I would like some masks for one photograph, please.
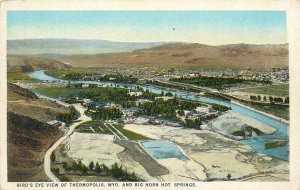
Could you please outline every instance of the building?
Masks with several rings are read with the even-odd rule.
[[[161,96],[159,97],[155,97],[155,100],[157,100],[161,99],[165,101],[170,100],[175,98],[172,96]]]
[[[85,88],[89,87],[89,84],[81,84],[83,85],[80,87]]]
[[[128,95],[133,96],[141,96],[142,94],[142,92],[141,91],[129,90]]]
[[[208,113],[212,112],[213,110],[211,105],[206,106],[208,107],[204,106],[201,106],[196,108],[195,111],[199,112]]]

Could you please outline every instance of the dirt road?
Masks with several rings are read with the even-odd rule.
[[[51,168],[51,161],[50,156],[55,149],[65,140],[71,135],[76,127],[85,122],[89,121],[93,120],[92,119],[84,114],[85,109],[79,104],[74,104],[74,108],[80,113],[80,117],[78,118],[79,122],[76,122],[72,124],[69,128],[69,131],[55,143],[52,146],[46,153],[44,159],[44,170],[46,174],[51,180],[55,182],[59,182],[60,180],[52,173]]]

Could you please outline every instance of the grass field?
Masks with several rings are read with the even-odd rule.
[[[29,76],[25,73],[21,72],[7,72],[7,79],[8,81],[21,80],[36,80],[38,79],[34,79]]]
[[[270,104],[256,103],[252,103],[249,105],[255,109],[263,111],[274,115],[285,119],[289,120],[289,106],[278,105],[276,104],[272,105]]]
[[[99,92],[103,94],[101,95],[107,97],[107,100],[110,100],[110,93],[113,91],[115,93],[123,92],[124,90],[125,89],[106,87],[102,87],[96,88],[98,87],[92,88],[67,88],[63,86],[55,86],[39,85],[35,85],[34,88],[34,90],[41,94],[48,96],[55,97],[62,97],[77,96],[84,92],[85,93],[95,93]]]
[[[90,122],[86,122],[78,126],[75,130],[76,132],[87,133],[97,133],[108,134],[112,134],[104,125],[102,121],[88,121]]]
[[[120,124],[111,124],[122,133],[130,140],[147,140],[151,139],[141,134],[136,133],[125,129],[124,130],[124,126]]]
[[[98,88],[85,88],[83,89],[69,88],[58,86],[50,86],[38,85],[34,87],[35,91],[36,91],[41,94],[52,97],[58,97],[62,96],[65,97],[79,95],[80,92],[93,92],[97,91]]]
[[[76,132],[87,133],[94,133],[109,134],[113,135],[113,133],[105,126],[103,121],[91,121],[82,124],[75,129]],[[145,136],[128,130],[124,129],[124,126],[121,124],[114,123],[112,125],[128,138],[130,140],[147,140],[151,139]],[[110,126],[110,124],[107,124],[108,127],[117,134],[118,134],[118,132]]]
[[[264,86],[258,86],[260,87],[254,86],[246,88],[242,88],[235,91],[238,91],[252,93],[258,94],[262,94],[282,96],[288,96],[289,92],[289,85],[287,84],[278,84],[280,85]]]

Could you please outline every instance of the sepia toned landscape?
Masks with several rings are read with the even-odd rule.
[[[25,181],[86,182],[200,182],[223,181],[289,181],[289,52],[285,29],[285,13],[278,11],[252,11],[238,12],[224,11],[150,12],[120,11],[80,13],[80,11],[67,13],[59,12],[22,12],[14,11],[9,14],[8,26],[12,33],[7,42],[7,91],[8,181],[15,182]],[[39,21],[36,16],[50,18],[45,24],[52,25],[57,23],[58,29],[53,34],[46,31],[37,34],[33,28]],[[16,31],[20,25],[15,19],[22,17],[28,24],[28,29],[33,31],[26,38]],[[56,32],[78,27],[78,32],[69,34],[70,38]],[[92,27],[110,31],[94,37]],[[78,16],[79,20],[76,24],[70,20],[70,15]],[[107,28],[101,28],[95,18],[100,19]],[[86,29],[81,28],[85,20],[90,20]],[[120,24],[120,31],[113,29],[121,23],[126,25],[125,29]],[[217,25],[225,33],[220,33],[211,23]],[[116,20],[103,19],[115,14]],[[205,17],[214,18],[205,24]],[[143,30],[145,34],[136,35],[138,30]],[[248,30],[239,33],[247,24]],[[207,30],[207,36],[198,34]],[[55,19],[60,14],[62,21]],[[115,34],[115,38],[110,37],[111,33]],[[279,28],[272,34],[274,28]],[[244,21],[236,18],[243,17]],[[280,34],[274,33],[283,30]]]

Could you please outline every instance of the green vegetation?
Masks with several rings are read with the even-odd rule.
[[[61,182],[68,182],[71,180],[65,175],[57,175],[57,176]]]
[[[289,120],[289,106],[287,105],[277,104],[273,103],[269,103],[251,102],[246,102],[249,106],[255,109],[263,111],[274,115],[285,119]]]
[[[158,86],[171,88],[176,89],[192,92],[197,92],[197,93],[201,92],[201,90],[197,88],[193,87],[181,86],[183,85],[176,84],[164,83],[159,81],[153,80],[155,81],[149,80],[147,82],[148,84],[152,84]]]
[[[34,79],[30,77],[30,76],[23,72],[7,72],[7,79],[8,81],[21,80],[30,80],[34,81],[38,79]]]
[[[50,156],[50,158],[51,162],[55,162],[56,158],[55,152],[52,152]]]
[[[132,90],[138,90],[143,92],[141,96],[130,96],[128,93],[128,89],[117,88],[111,87],[98,87],[80,88],[72,87],[74,88],[69,88],[61,86],[56,86],[48,87],[50,86],[37,85],[39,86],[35,86],[35,91],[36,91],[44,95],[45,95],[57,98],[58,97],[75,97],[86,98],[90,99],[94,101],[103,102],[107,102],[122,103],[127,104],[131,101],[134,101],[140,98],[143,99],[147,99],[154,100],[157,95],[149,92],[148,90],[144,91],[141,87],[132,88]]]
[[[119,118],[122,116],[122,112],[117,108],[115,107],[111,107],[97,106],[89,105],[87,111],[86,109],[85,114],[91,116],[93,120],[109,120]]]
[[[251,93],[258,94],[264,94],[276,96],[288,96],[289,92],[289,85],[287,84],[278,84],[280,85],[263,86],[253,86],[245,88],[241,88],[236,91],[238,91]]]
[[[254,101],[262,101],[266,102],[267,100],[267,99],[271,102],[280,103],[284,103],[288,104],[289,102],[289,97],[284,98],[278,97],[269,96],[268,98],[265,96],[261,97],[260,95],[255,96],[257,95],[250,95],[250,99]]]
[[[89,167],[85,166],[80,159],[79,163],[74,161],[71,165],[69,165],[65,162],[63,162],[63,167],[66,172],[69,173],[77,172],[77,174],[84,175],[90,175],[107,176],[111,176],[119,180],[126,181],[138,181],[138,180],[135,175],[134,172],[130,174],[127,172],[127,169],[124,169],[122,165],[119,166],[116,162],[110,168],[103,164],[100,165],[97,161],[95,165],[93,161],[89,164]],[[54,173],[60,177],[64,175],[59,175],[59,170],[57,173],[55,168],[52,170],[56,172]],[[64,179],[63,181],[68,181],[68,179]]]
[[[286,140],[272,140],[274,141],[269,141],[265,143],[265,149],[270,149],[280,147],[286,146],[288,145],[288,141]]]
[[[238,78],[234,78],[214,77],[198,76],[196,77],[187,77],[175,78],[171,78],[170,81],[174,82],[178,82],[190,84],[207,87],[218,89],[229,88],[235,86],[239,84],[249,84],[256,83],[265,84],[269,84],[272,82],[268,81],[248,80]]]
[[[217,104],[211,103],[213,109],[218,111],[223,112],[230,110],[232,109],[229,107]]]
[[[263,135],[266,133],[264,133],[260,130],[256,128],[250,126],[246,126],[246,129],[253,131],[258,135]]]
[[[60,172],[59,168],[53,167],[51,167],[52,174],[53,172],[55,175],[59,175],[60,173]]]
[[[179,119],[176,115],[176,110],[190,110],[194,109],[199,106],[203,105],[202,103],[194,101],[184,100],[175,98],[170,100],[165,101],[160,99],[156,100],[153,102],[147,102],[143,104],[139,104],[139,108],[143,109],[138,111],[134,114],[139,115],[145,115],[157,117],[161,118],[175,121],[179,121]]]
[[[230,134],[233,134],[231,135],[238,136],[245,137],[245,132],[241,130],[237,131],[234,132]]]
[[[231,99],[221,94],[209,92],[205,92],[204,95],[206,97],[215,98],[213,99],[218,99],[226,101],[231,101]]]
[[[252,132],[255,132],[257,136],[258,135],[264,135],[264,133],[258,129],[255,128],[250,126],[246,126],[244,130],[239,130],[232,133],[231,134],[235,136],[237,136],[246,137],[246,133],[245,131],[251,132],[250,133],[248,136],[252,136]]]
[[[78,114],[76,110],[73,106],[70,106],[70,108],[69,113],[59,113],[56,115],[56,119],[60,121],[64,122],[68,124],[72,122],[72,121],[78,117]]]
[[[92,67],[71,67],[69,68],[59,68],[47,70],[45,73],[48,75],[58,78],[61,78],[66,75],[72,73],[78,73],[83,74],[81,73],[96,74],[100,74],[102,75],[107,74],[112,72],[106,70],[105,68],[101,68],[97,67],[98,68]]]
[[[81,69],[83,70],[74,69],[70,71],[54,69],[54,70],[47,71],[46,74],[48,74],[55,77],[63,79],[74,80],[93,81],[113,82],[120,83],[124,83],[133,84],[135,83],[139,80],[131,75],[127,76],[125,76],[119,73],[108,73],[100,69],[100,72],[96,72],[99,70],[97,69],[92,70],[88,69]]]
[[[102,121],[89,121],[84,123],[83,123],[78,126],[75,130],[76,132],[87,133],[95,133],[90,129],[92,128],[95,132],[96,133],[111,134],[111,133],[104,125]]]
[[[200,118],[198,118],[194,120],[190,119],[185,119],[185,124],[184,122],[183,126],[189,128],[193,128],[200,129],[200,127],[201,123],[202,123]]]
[[[128,138],[128,139],[133,140],[148,140],[151,139],[141,134],[136,133],[128,130],[124,129],[124,126],[120,124],[111,124],[116,128]]]

